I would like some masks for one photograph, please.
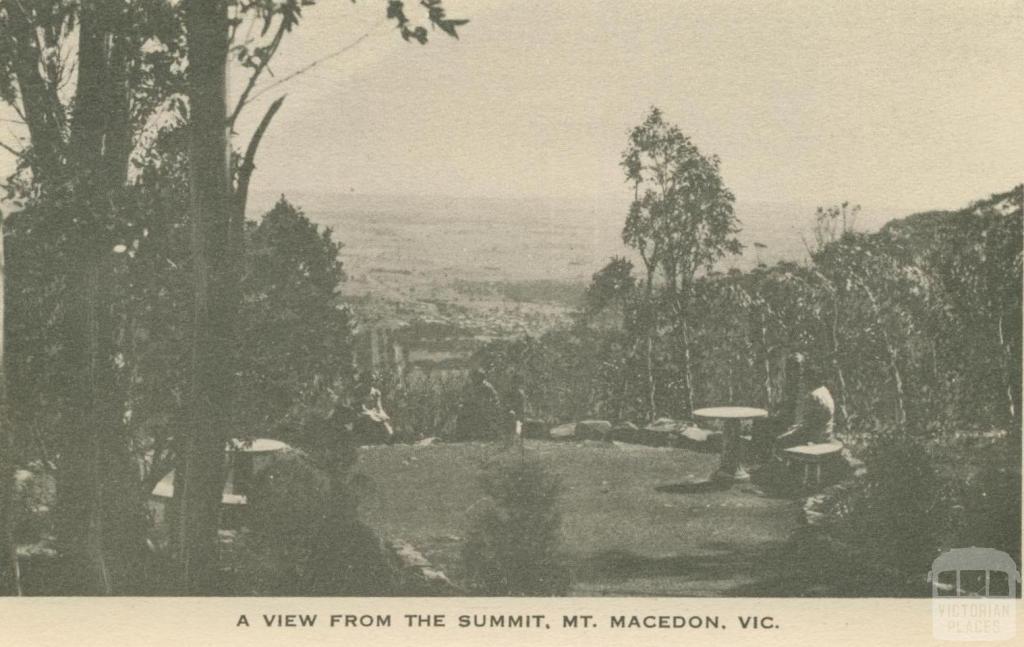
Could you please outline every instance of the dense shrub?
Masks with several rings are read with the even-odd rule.
[[[1004,436],[983,447],[974,443],[969,453],[960,445],[943,446],[894,433],[891,428],[877,427],[864,453],[867,465],[867,478],[834,486],[809,501],[813,522],[795,535],[789,551],[793,573],[792,589],[786,594],[801,594],[818,581],[834,595],[928,596],[925,578],[933,559],[949,548],[975,546],[1002,550],[1020,561],[1020,471],[1007,460],[1009,440]]]
[[[570,582],[569,573],[559,552],[561,519],[556,504],[561,485],[557,478],[535,459],[509,455],[486,465],[481,478],[482,491],[489,498],[473,519],[462,555],[464,577],[469,588],[476,593],[497,596],[545,596],[566,594]]]
[[[451,433],[466,380],[461,371],[438,371],[410,375],[403,378],[389,372],[382,375],[382,390],[384,394],[384,406],[392,421],[398,442],[409,442],[429,436],[443,437]]]
[[[943,532],[949,525],[951,508],[948,485],[940,479],[934,460],[920,443],[908,439],[882,436],[866,454],[868,473],[864,489],[852,510],[844,535],[870,563],[891,573],[898,579],[894,584],[897,588],[907,580],[920,576],[920,580],[907,583],[910,588],[920,584],[932,561],[939,553],[945,539]]]
[[[956,534],[954,544],[959,547],[975,546],[996,549],[1011,555],[1020,567],[1021,563],[1021,473],[1019,460],[1008,459],[1009,454],[1005,440],[983,454],[979,463],[960,484],[954,509],[957,514]]]
[[[357,502],[350,483],[317,467],[305,454],[295,451],[280,458],[258,475],[251,490],[248,529],[240,534],[233,548],[237,579],[236,592],[249,595],[380,595],[392,592],[392,566],[378,536],[359,520]]]

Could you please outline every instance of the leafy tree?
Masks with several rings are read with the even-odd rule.
[[[139,392],[139,365],[126,363],[122,340],[137,342],[152,332],[138,325],[146,306],[131,307],[115,291],[122,279],[140,296],[154,291],[130,278],[137,257],[151,231],[138,207],[152,204],[153,196],[138,190],[166,158],[160,148],[191,122],[192,150],[174,152],[193,166],[195,248],[183,266],[195,272],[197,327],[176,329],[176,334],[197,332],[200,347],[212,338],[216,347],[235,342],[246,196],[259,143],[284,98],[273,102],[242,153],[222,155],[231,136],[222,126],[233,127],[284,36],[297,24],[305,1],[269,2],[242,0],[221,3],[95,0],[0,1],[0,99],[12,106],[26,125],[27,144],[3,144],[19,158],[19,171],[5,183],[22,208],[18,228],[44,256],[38,292],[24,297],[44,303],[38,331],[29,335],[32,361],[14,363],[34,371],[50,405],[60,404],[52,418],[58,427],[59,533],[72,592],[108,593],[125,589],[133,566],[124,556],[143,544],[132,517],[138,493],[129,452],[136,444],[131,432],[143,410],[125,408]],[[177,434],[178,458],[206,473],[190,491],[205,494],[194,503],[201,534],[208,538],[194,562],[210,561],[221,446],[217,434],[230,433],[230,425],[206,424],[218,414],[209,407],[202,426],[212,430],[197,444],[192,434]],[[230,392],[232,356],[217,364],[199,352],[198,383],[192,394],[207,404]],[[396,23],[405,40],[426,43],[427,32],[398,0],[388,0],[386,17]],[[222,79],[229,52],[246,76],[246,89],[229,112],[225,109]],[[426,23],[453,37],[466,21],[449,18],[439,0],[420,2]],[[206,306],[213,307],[214,326],[204,326]],[[159,354],[133,352],[129,356],[157,361]],[[197,470],[183,466],[182,479]]]
[[[594,274],[585,294],[584,314],[590,316],[595,315],[610,307],[617,307],[623,320],[623,328],[628,327],[628,322],[630,311],[634,306],[636,287],[636,279],[633,275],[633,264],[628,260],[622,257],[614,257],[600,270]]]
[[[651,294],[654,273],[660,266],[665,283],[667,301],[676,319],[676,333],[680,340],[686,412],[693,411],[693,389],[688,322],[694,280],[699,270],[710,271],[716,262],[728,254],[738,254],[742,248],[735,235],[740,229],[733,210],[734,196],[725,186],[720,174],[720,160],[715,156],[705,156],[677,127],[666,122],[660,110],[653,107],[644,122],[632,130],[621,164],[635,193],[623,232],[623,241],[639,252],[647,270],[647,294]],[[647,325],[654,328],[654,311],[651,303]],[[655,404],[651,385],[652,416]]]
[[[313,406],[329,396],[328,388],[337,380],[352,377],[352,316],[348,309],[337,305],[338,290],[345,275],[339,257],[341,245],[333,240],[330,228],[320,229],[282,197],[258,224],[248,225],[246,264],[241,284],[243,303],[240,311],[238,413],[235,424],[254,435],[270,433],[280,436],[285,421],[295,416],[298,402]]]

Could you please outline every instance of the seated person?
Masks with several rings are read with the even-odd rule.
[[[775,450],[803,444],[833,441],[834,415],[835,405],[828,388],[823,385],[823,374],[801,353],[794,353],[786,359],[782,398],[773,417],[755,421],[751,457],[755,463],[770,460]]]
[[[834,438],[834,418],[835,406],[834,401],[827,387],[822,385],[807,393],[797,411],[797,418],[793,426],[776,438],[775,447],[782,449],[799,445],[831,442]]]
[[[382,403],[382,395],[379,389],[373,386],[362,386],[359,409],[356,415],[353,427],[354,435],[359,443],[366,444],[391,443],[394,439],[394,432],[390,422],[390,418],[383,408]]]

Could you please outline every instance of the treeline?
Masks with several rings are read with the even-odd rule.
[[[696,278],[685,313],[690,366],[682,364],[677,332],[681,324],[669,288],[654,281],[649,291],[630,261],[616,257],[595,275],[573,326],[534,338],[494,342],[477,358],[494,372],[499,383],[514,372],[524,377],[536,415],[555,421],[595,416],[616,420],[646,421],[661,416],[688,417],[687,382],[697,406],[730,403],[778,408],[787,354],[800,350],[821,364],[836,402],[839,430],[852,434],[886,425],[923,435],[958,429],[1005,429],[1020,438],[1022,186],[957,211],[923,214],[891,222],[877,233],[865,234],[838,227],[811,250],[810,261],[722,273],[712,271]],[[820,212],[819,231],[829,230],[840,209]]]

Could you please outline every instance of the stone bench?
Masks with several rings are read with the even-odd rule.
[[[814,473],[815,486],[821,486],[821,465],[834,456],[839,455],[843,448],[843,443],[839,441],[831,441],[831,442],[800,445],[784,449],[779,453],[788,465],[795,463],[803,465],[803,476],[802,481],[804,488],[808,486],[812,469]]]

